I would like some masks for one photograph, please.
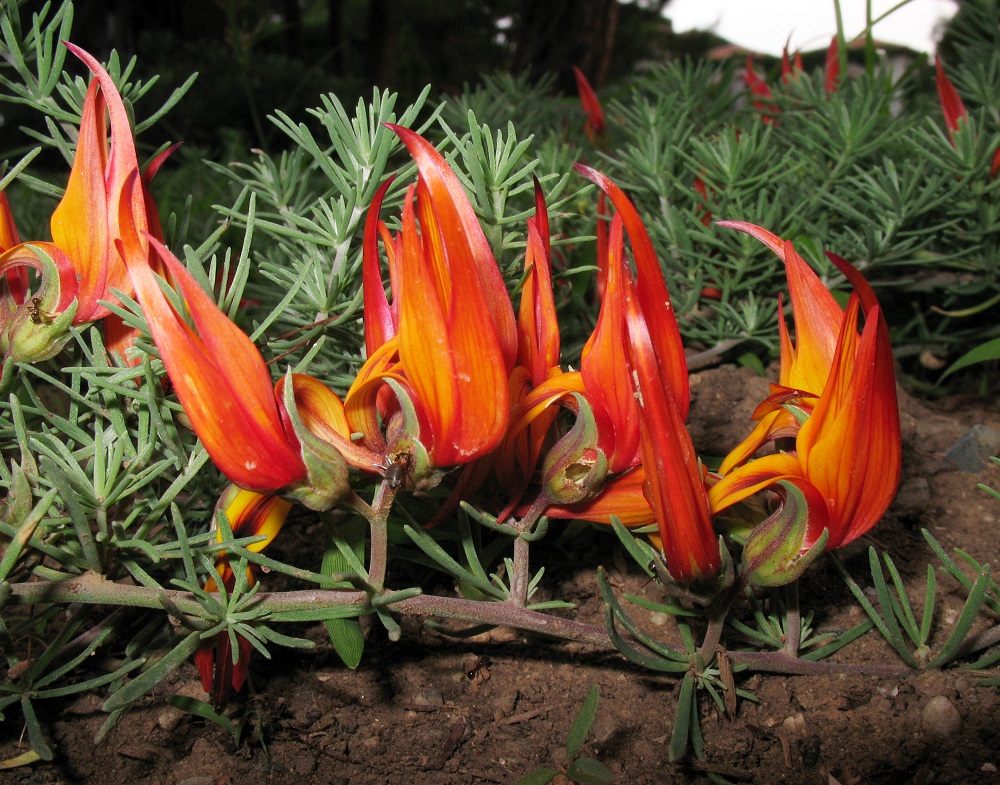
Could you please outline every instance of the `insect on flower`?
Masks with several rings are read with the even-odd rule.
[[[386,456],[385,462],[374,464],[375,468],[381,469],[384,473],[384,480],[392,490],[396,490],[412,480],[413,456],[410,452],[400,452]]]
[[[56,315],[44,311],[41,307],[41,297],[37,296],[33,296],[30,300],[29,312],[31,320],[35,325],[51,324]]]

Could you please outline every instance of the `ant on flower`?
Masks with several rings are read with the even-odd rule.
[[[41,305],[41,297],[35,296],[30,299],[29,311],[31,320],[36,325],[50,324],[53,320],[54,316],[42,310]]]

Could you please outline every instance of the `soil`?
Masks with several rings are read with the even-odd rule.
[[[84,695],[42,717],[56,752],[55,760],[2,773],[0,781],[17,785],[78,783],[192,785],[283,783],[430,785],[509,784],[544,766],[565,767],[567,730],[593,683],[600,686],[598,714],[581,753],[601,760],[621,783],[709,783],[706,772],[721,774],[731,782],[864,785],[970,785],[1000,782],[1000,702],[997,688],[977,685],[978,676],[966,670],[924,671],[887,679],[859,673],[801,677],[764,674],[738,674],[738,685],[757,695],[757,703],[741,699],[735,717],[725,718],[709,700],[702,703],[706,760],[671,764],[668,749],[676,701],[677,678],[641,670],[616,655],[500,629],[470,640],[453,641],[412,619],[404,619],[402,641],[390,643],[379,626],[371,630],[361,666],[354,672],[341,665],[320,625],[307,631],[315,650],[274,650],[274,660],[254,657],[249,684],[229,710],[249,716],[253,731],[238,749],[218,727],[168,707],[162,697],[178,692],[202,697],[193,665],[183,667],[128,715],[99,746],[93,737],[105,719],[99,693]],[[901,572],[912,600],[921,602],[931,553],[919,530],[925,526],[947,550],[959,546],[984,563],[997,553],[999,503],[975,487],[980,481],[1000,486],[1000,469],[983,461],[1000,429],[1000,412],[958,397],[930,405],[900,392],[905,468],[900,494],[881,525],[840,554],[862,587],[867,585],[867,546],[889,551]],[[547,566],[545,592],[577,603],[573,617],[600,625],[604,616],[594,572],[602,561],[618,589],[655,598],[659,589],[623,559],[611,533],[594,530],[566,542],[547,542],[536,557]],[[697,447],[709,454],[723,452],[745,434],[754,402],[766,395],[767,382],[744,368],[722,367],[693,375],[691,428]],[[824,560],[811,567],[802,582],[802,604],[820,630],[844,630],[865,618],[831,565]],[[893,664],[900,661],[874,630],[830,658],[836,662]],[[935,644],[939,646],[966,599],[959,585],[940,572]],[[19,716],[13,711],[0,729],[0,761],[25,751]],[[305,525],[282,533],[282,558],[302,547],[307,560],[316,533]],[[672,621],[637,611],[646,628],[671,640]],[[944,724],[928,717],[943,706]]]

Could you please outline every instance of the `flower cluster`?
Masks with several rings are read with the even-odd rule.
[[[520,516],[524,528],[542,515],[609,522],[614,516],[629,525],[657,523],[657,541],[672,579],[683,586],[716,576],[725,558],[711,515],[775,485],[780,496],[789,482],[805,495],[809,515],[796,552],[808,553],[822,536],[828,549],[850,542],[876,523],[891,499],[899,479],[899,433],[889,336],[874,293],[852,266],[833,258],[857,291],[844,311],[790,244],[753,225],[722,222],[760,238],[783,259],[788,275],[798,343],[794,348],[783,321],[780,382],[757,410],[758,425],[721,465],[720,477],[710,476],[701,464],[685,425],[690,402],[685,354],[659,260],[641,219],[625,193],[600,172],[578,165],[578,171],[598,186],[615,210],[607,231],[601,232],[601,305],[594,331],[584,347],[579,371],[561,368],[559,331],[551,287],[549,219],[541,189],[536,186],[536,215],[528,221],[524,284],[517,316],[495,259],[459,179],[432,145],[408,128],[392,127],[418,164],[418,181],[405,192],[400,231],[393,236],[378,216],[389,182],[376,195],[366,223],[363,260],[367,360],[343,401],[317,378],[290,373],[272,388],[267,366],[249,339],[225,317],[166,248],[150,235],[146,241],[180,291],[194,327],[164,294],[138,243],[122,244],[138,297],[177,393],[218,468],[241,487],[327,510],[351,495],[350,470],[383,475],[392,486],[427,491],[455,467],[466,466],[458,493],[465,495],[488,481],[499,485],[509,502],[498,517]],[[747,566],[748,579],[773,583],[759,563]],[[390,298],[383,287],[379,238],[388,266]],[[773,442],[786,448],[752,461],[752,455]],[[856,330],[859,312],[865,316],[864,331]]]
[[[3,287],[2,349],[13,362],[38,361],[59,351],[71,325],[104,320],[110,347],[123,355],[130,339],[112,310],[116,290],[135,297],[189,422],[220,471],[234,484],[218,503],[236,537],[265,534],[252,551],[272,540],[295,502],[320,511],[358,503],[355,477],[382,478],[391,499],[401,488],[423,494],[462,469],[434,523],[486,485],[504,500],[492,513],[510,531],[527,536],[542,517],[656,526],[650,537],[662,554],[665,576],[680,590],[712,595],[733,585],[730,548],[743,546],[742,584],[777,585],[794,580],[819,552],[851,542],[877,523],[900,481],[900,442],[892,359],[885,320],[871,287],[851,265],[830,255],[856,291],[842,309],[790,244],[755,225],[724,221],[719,225],[747,232],[772,249],[785,263],[795,324],[795,344],[781,319],[781,378],[754,414],[758,424],[713,475],[702,465],[685,424],[691,403],[685,354],[661,265],[648,231],[629,197],[603,173],[579,164],[576,170],[599,188],[597,239],[599,313],[576,370],[564,367],[552,282],[549,216],[541,187],[535,183],[535,213],[528,221],[518,310],[460,179],[433,145],[409,128],[389,125],[416,162],[417,181],[405,190],[397,233],[379,218],[392,178],[372,198],[364,228],[362,270],[367,358],[343,399],[320,379],[290,371],[275,382],[260,352],[165,245],[147,185],[162,157],[141,177],[124,105],[107,73],[86,53],[72,47],[96,75],[87,94],[76,157],[64,198],[52,216],[52,242],[21,243],[5,199],[0,200],[0,283]],[[207,641],[196,656],[203,680],[219,702],[243,683],[251,641],[236,632]],[[725,537],[713,517],[761,492],[769,511],[744,540]],[[230,592],[257,579],[252,569],[239,582],[223,552],[205,590]],[[601,132],[598,100],[580,79],[594,134]],[[37,291],[32,293],[28,269],[36,271]]]

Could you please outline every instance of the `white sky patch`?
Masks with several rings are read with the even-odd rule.
[[[675,33],[685,32],[693,29],[710,30],[733,43],[754,51],[779,55],[791,35],[790,50],[808,51],[825,48],[836,31],[836,19],[833,0],[671,0],[663,14],[672,21]],[[953,0],[914,0],[874,26],[875,37],[880,41],[904,45],[918,51],[933,52],[945,21],[955,13],[958,4]],[[850,40],[863,31],[865,23],[866,0],[840,0],[846,37]],[[872,18],[877,18],[897,4],[899,0],[872,0]]]

